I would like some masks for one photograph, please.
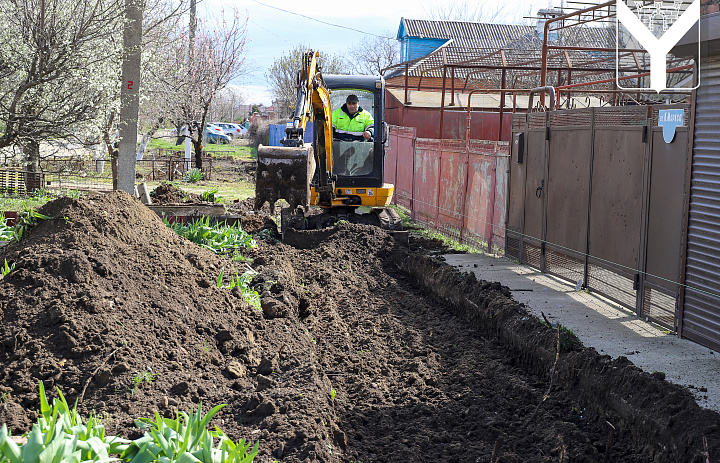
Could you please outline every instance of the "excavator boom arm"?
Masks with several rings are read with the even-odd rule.
[[[273,203],[279,199],[287,199],[292,209],[299,205],[308,207],[310,199],[310,184],[317,166],[318,176],[318,184],[316,188],[319,204],[331,204],[333,191],[332,164],[332,124],[329,91],[324,82],[318,60],[318,52],[311,51],[304,53],[302,67],[298,73],[298,94],[292,122],[286,129],[286,136],[281,142],[283,147],[268,147],[260,146],[258,150],[258,166],[256,186],[256,209],[267,201]],[[307,124],[310,119],[314,121],[313,147],[304,144],[304,136]]]

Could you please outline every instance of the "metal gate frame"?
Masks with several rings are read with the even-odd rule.
[[[515,115],[513,122],[513,140],[508,183],[506,255],[584,288],[596,291],[647,319],[677,331],[679,317],[677,301],[682,273],[687,171],[689,167],[689,104],[576,109]],[[678,127],[672,145],[662,141],[662,128],[656,125],[660,109],[681,109],[685,110],[684,127]]]

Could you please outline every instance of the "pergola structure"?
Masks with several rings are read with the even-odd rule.
[[[456,46],[452,39],[426,56],[389,67],[385,73],[386,85],[391,88],[404,88],[404,103],[409,104],[408,91],[442,91],[441,108],[457,105],[455,93],[500,93],[499,108],[486,108],[502,111],[511,104],[514,111],[518,110],[517,95],[528,94],[533,88],[552,86],[556,91],[555,108],[571,108],[577,106],[643,104],[672,101],[677,102],[686,101],[691,89],[658,92],[637,89],[649,87],[650,59],[646,51],[638,46],[632,46],[631,37],[616,37],[615,24],[615,0],[574,11],[545,21],[543,34],[527,40],[521,47],[496,49]],[[667,62],[669,87],[679,87],[692,82],[694,69],[693,61],[669,56]],[[654,3],[646,1],[631,7],[634,11]],[[539,95],[538,107],[545,107],[544,93]]]

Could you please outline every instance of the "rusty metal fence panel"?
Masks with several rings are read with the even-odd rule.
[[[396,203],[409,209],[415,221],[429,226],[465,244],[490,251],[503,252],[504,248],[507,187],[507,171],[509,164],[509,144],[505,142],[470,140],[465,141],[413,138],[415,132],[408,128],[390,126],[390,162],[386,162],[386,169],[389,173],[395,172]],[[387,181],[394,177],[390,174]]]
[[[442,141],[434,139],[425,139],[418,138],[415,143],[414,162],[413,191],[412,195],[413,201],[413,219],[422,224],[437,228],[436,220],[438,216],[438,182],[440,171],[440,156]]]
[[[464,202],[468,169],[468,151],[464,141],[456,140],[442,140],[441,146],[439,179],[437,205],[436,227],[445,234],[457,240],[461,239],[461,231],[464,226]]]
[[[507,221],[507,207],[506,207],[508,187],[508,174],[510,161],[509,150],[509,146],[496,143],[494,149],[493,157],[494,159],[494,167],[490,173],[491,177],[495,179],[494,197],[491,201],[493,210],[491,223],[487,225],[492,231],[488,245],[488,251],[500,254],[504,252],[506,233],[505,225]]]
[[[682,245],[685,177],[689,155],[687,127],[678,127],[673,144],[664,143],[657,113],[662,109],[683,109],[688,122],[689,105],[661,105],[654,107],[618,107],[557,111],[516,115],[513,120],[513,140],[521,133],[525,138],[525,159],[519,164],[514,151],[509,168],[508,226],[506,240],[506,254],[525,263],[598,292],[645,317],[675,330],[677,324],[677,300],[681,275]]]
[[[385,169],[388,179],[392,179],[395,186],[395,199],[397,204],[409,210],[413,210],[412,200],[413,196],[414,160],[413,152],[416,129],[403,127],[391,126],[390,131],[390,146],[391,158],[390,162],[386,162]]]
[[[504,247],[505,233],[505,207],[499,207],[505,204],[508,177],[504,174],[507,170],[509,156],[497,142],[472,140],[469,145],[468,158],[468,175],[465,189],[466,193],[464,198],[465,230],[463,240],[472,244],[477,248],[500,253]]]

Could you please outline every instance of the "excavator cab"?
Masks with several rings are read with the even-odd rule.
[[[333,130],[332,153],[332,174],[335,179],[334,203],[335,207],[344,205],[355,206],[380,207],[387,206],[392,198],[394,186],[384,182],[384,172],[385,144],[387,140],[387,126],[384,122],[384,79],[380,76],[324,75],[325,82],[330,92],[331,109],[341,108],[349,95],[356,95],[359,100],[359,107],[372,114],[374,121],[373,137],[367,141],[361,138],[351,139],[343,134]]]

